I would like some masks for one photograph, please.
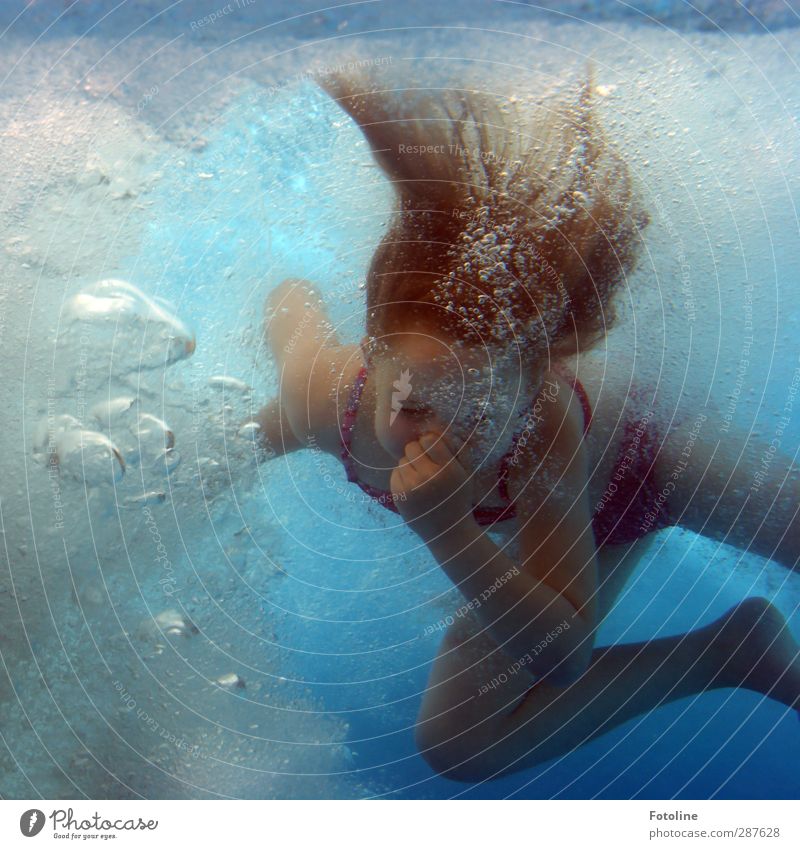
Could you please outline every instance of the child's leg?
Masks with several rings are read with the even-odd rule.
[[[535,684],[524,668],[509,675],[512,661],[501,653],[487,632],[481,633],[474,619],[460,618],[448,630],[433,667],[417,725],[417,742],[423,755],[434,769],[455,780],[473,781],[484,780],[535,765],[564,754],[629,720],[668,702],[716,688],[742,686],[772,697],[789,706],[800,707],[800,650],[779,612],[764,599],[749,599],[712,624],[683,635],[595,650],[588,672],[568,687],[554,687],[542,681]]]
[[[252,420],[259,424],[258,440],[261,446],[267,453],[267,459],[294,451],[302,447],[302,444],[293,431],[287,416],[285,408],[281,403],[281,397],[277,396],[259,410]]]
[[[673,488],[666,503],[670,514],[680,525],[698,533],[770,559],[791,569],[800,570],[800,462],[779,450],[773,442],[756,438],[735,427],[723,432],[720,426],[721,417],[710,415],[706,421],[696,426],[691,420],[670,432],[664,442],[656,463],[656,476],[662,486]]]

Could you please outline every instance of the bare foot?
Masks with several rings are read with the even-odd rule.
[[[720,663],[718,675],[727,686],[744,687],[773,698],[794,709],[800,710],[800,646],[793,636],[783,616],[777,608],[764,598],[754,597],[745,600],[708,627],[717,634],[713,641],[719,655]]]

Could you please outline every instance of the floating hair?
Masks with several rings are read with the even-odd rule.
[[[373,338],[417,322],[434,323],[440,330],[474,343],[507,345],[514,340],[528,354],[541,357],[547,349],[562,354],[590,346],[605,335],[615,319],[612,297],[635,265],[640,233],[650,219],[639,203],[626,164],[600,127],[593,98],[593,71],[590,66],[577,96],[565,94],[537,104],[524,116],[510,99],[477,90],[389,84],[370,73],[330,74],[320,84],[358,124],[376,161],[395,189],[393,220],[373,255],[367,278],[367,331]]]

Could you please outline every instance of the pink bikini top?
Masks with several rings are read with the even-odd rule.
[[[348,482],[355,483],[369,496],[392,512],[399,512],[392,493],[379,489],[359,480],[356,472],[355,463],[350,450],[353,429],[367,375],[367,366],[362,366],[351,389],[340,430],[341,458],[345,468]],[[509,496],[507,488],[508,468],[523,430],[514,433],[511,446],[501,459],[498,477],[498,493],[506,505],[494,507],[476,506],[473,512],[476,522],[483,526],[511,519],[516,516],[516,509]],[[578,380],[559,367],[551,367],[570,384],[579,397],[583,409],[584,419],[584,437],[590,427],[592,414],[590,404],[584,388]],[[527,408],[520,416],[527,414]]]

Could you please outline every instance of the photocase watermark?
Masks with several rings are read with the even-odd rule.
[[[523,668],[534,661],[534,659],[544,652],[560,635],[570,628],[569,622],[565,619],[553,629],[528,652],[512,664],[504,671],[493,677],[479,688],[477,695],[481,696],[505,684]]]
[[[176,735],[163,726],[156,718],[152,716],[143,708],[139,706],[132,695],[119,680],[114,680],[114,686],[120,699],[130,713],[134,713],[145,725],[148,729],[157,734],[164,740],[194,758],[205,758],[206,756],[201,754],[199,747],[186,741],[184,737]]]
[[[5,274],[2,280],[0,280],[0,347],[2,347],[5,334],[7,306],[9,286]]]
[[[340,496],[350,503],[371,503],[388,504],[406,500],[408,495],[404,492],[397,494],[388,491],[369,494],[351,487],[345,486],[325,469],[323,456],[325,452],[320,448],[314,435],[309,435],[306,440],[308,449],[312,452],[314,462],[327,488],[332,489]]]
[[[659,215],[664,222],[672,245],[675,247],[680,268],[680,290],[684,298],[683,305],[686,311],[688,323],[694,323],[696,316],[696,305],[691,280],[691,267],[685,252],[683,241],[679,235],[672,219],[665,208],[660,194],[655,194],[654,201]]]
[[[162,590],[166,595],[171,597],[175,592],[177,588],[173,566],[163,542],[155,519],[149,506],[145,506],[143,510],[146,524],[156,548],[155,562],[161,564],[165,574],[160,578],[158,582],[161,586]]]
[[[519,459],[536,425],[544,420],[541,414],[544,403],[551,403],[556,400],[559,390],[557,382],[545,380],[543,386],[538,393],[533,405],[528,410],[523,428],[515,445],[510,464],[515,466],[519,464]]]
[[[399,380],[393,382],[394,390],[391,397],[390,426],[392,426],[402,408],[403,402],[408,399],[413,386],[410,382],[411,372],[407,369],[401,372]]]
[[[145,93],[139,100],[136,105],[136,115],[139,115],[159,93],[159,89],[158,85],[154,84]]]
[[[49,377],[47,387],[47,439],[46,460],[48,480],[51,491],[55,519],[54,528],[58,530],[64,530],[64,504],[62,500],[62,495],[57,445],[55,433],[55,425],[56,385],[54,377]]]
[[[762,454],[759,467],[753,475],[753,481],[749,491],[754,495],[758,492],[765,481],[775,456],[779,450],[785,432],[791,421],[795,399],[800,388],[800,365],[794,371],[791,379],[782,413],[776,425],[773,438]]]
[[[275,450],[266,434],[258,423],[253,422],[257,426],[249,430],[250,434],[248,438],[252,439],[254,448],[259,462],[264,462],[275,459],[279,456]]]
[[[81,840],[93,839],[108,840],[117,838],[116,832],[124,832],[148,830],[152,831],[158,828],[159,820],[145,820],[140,817],[125,819],[121,818],[113,819],[104,818],[96,811],[88,817],[80,819],[76,818],[74,809],[72,807],[65,809],[55,809],[46,817],[51,820],[53,838]],[[25,837],[33,837],[41,832],[45,823],[44,813],[38,809],[32,809],[23,813],[20,823],[20,830]]]
[[[283,352],[288,355],[293,352],[297,343],[302,336],[305,329],[311,322],[316,312],[311,309],[307,309],[304,313],[302,319],[293,331],[288,341],[283,348]]]
[[[471,148],[464,146],[463,145],[448,145],[450,155],[456,155],[463,158],[470,157],[476,158],[485,163],[491,163],[506,167],[510,166],[515,167],[521,167],[523,161],[519,160],[510,160],[504,157],[497,155],[493,150],[486,151],[479,148]]]
[[[646,430],[654,414],[654,410],[650,409],[643,414],[630,434],[626,431],[626,438],[631,441],[612,477],[609,481],[602,495],[595,506],[594,514],[601,513],[619,490],[619,485],[627,474],[634,460],[640,455],[642,438],[645,436]]]
[[[253,5],[257,0],[230,0],[232,1],[214,11],[200,18],[191,21],[189,26],[193,32],[214,24],[219,20],[226,17],[235,11],[243,9]]]
[[[494,151],[481,149],[476,147],[472,148],[456,144],[408,144],[398,143],[397,149],[399,155],[442,155],[457,156],[463,159],[470,157],[479,160],[485,164],[490,163],[506,167],[522,167],[522,160],[512,160],[497,155]]]
[[[527,276],[533,268],[540,279],[546,280],[561,296],[565,314],[571,310],[571,298],[565,285],[563,276],[541,252],[533,240],[526,235],[512,240],[506,265],[510,269],[515,268],[520,277]],[[451,211],[450,216],[468,224],[477,224],[479,234],[491,230],[491,208],[485,204],[473,209],[466,209],[462,207],[454,207]]]
[[[515,252],[518,254],[524,250],[537,266],[540,273],[544,275],[556,289],[563,300],[563,309],[565,314],[571,310],[571,299],[563,280],[563,275],[558,272],[546,257],[543,256],[535,244],[529,238],[525,237],[518,242]]]
[[[78,363],[74,377],[75,389],[75,417],[81,422],[85,421],[86,413],[86,394],[88,383],[88,368],[89,348],[91,344],[91,340],[85,332],[82,332],[78,340],[79,346],[77,361]]]
[[[640,526],[641,533],[648,533],[652,528],[669,496],[675,489],[676,483],[687,467],[695,443],[699,435],[701,427],[708,417],[703,413],[698,413],[685,445],[678,460],[672,470],[667,481],[662,489],[657,495],[650,510],[644,514],[644,518]]]
[[[357,291],[364,288],[366,284],[348,280],[323,293],[310,282],[298,279],[291,291],[293,295],[298,285],[308,299],[303,303],[306,310],[301,320],[283,349],[284,354],[292,354],[301,335],[312,319],[317,316],[327,332],[327,337],[336,338],[336,329],[324,315],[325,300],[330,300],[348,295],[352,295]],[[268,336],[273,324],[284,320],[290,308],[279,304],[273,307],[269,302],[265,307],[265,318]],[[321,344],[326,345],[332,344],[327,340]],[[315,305],[314,299],[318,299]],[[284,280],[281,285],[288,281]]]
[[[407,145],[400,143],[398,145],[398,154],[405,154],[423,155],[436,153],[437,154],[444,154],[447,147],[454,147],[440,144],[438,145]]]
[[[294,83],[305,81],[313,81],[317,78],[339,73],[350,72],[363,68],[390,65],[393,60],[393,56],[380,56],[367,59],[355,60],[341,63],[337,65],[322,66],[297,73],[275,85],[268,86],[266,90],[268,95],[273,95]]]
[[[208,399],[206,393],[207,385],[206,381],[201,384],[198,380],[192,380],[190,384],[191,402],[191,421],[190,430],[195,439],[199,438],[200,433],[204,430],[205,422],[202,417],[202,412],[201,408],[208,404]]]
[[[44,826],[45,822],[45,817],[44,812],[38,809],[29,809],[23,813],[20,819],[20,829],[22,834],[26,836],[31,837],[38,835]]]
[[[455,614],[449,615],[431,625],[426,626],[423,632],[424,636],[428,636],[434,633],[442,631],[454,623],[456,619],[462,618],[468,613],[478,609],[499,589],[507,583],[511,578],[520,574],[520,570],[516,567],[512,567],[500,576],[477,597],[459,607]]]
[[[753,305],[752,300],[753,284],[744,285],[744,333],[742,347],[736,373],[736,378],[733,390],[728,399],[727,409],[723,415],[723,422],[720,428],[722,432],[729,432],[744,384],[745,377],[749,369],[751,348],[754,342],[753,327]]]

